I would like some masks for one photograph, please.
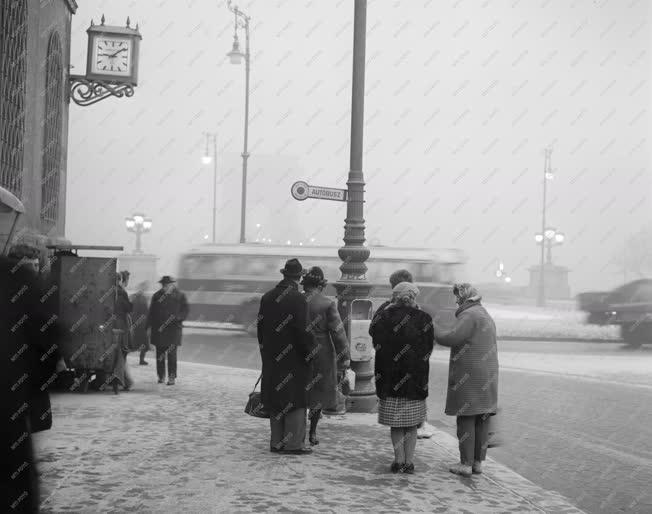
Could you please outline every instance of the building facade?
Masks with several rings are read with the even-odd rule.
[[[77,8],[76,0],[1,0],[0,8],[0,185],[22,200],[26,210],[19,223],[12,240],[36,244],[40,246],[65,241],[66,177],[69,99],[69,86],[71,19]],[[0,219],[0,242],[4,245],[11,226],[11,217],[2,215]]]

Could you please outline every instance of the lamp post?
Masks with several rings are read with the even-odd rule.
[[[249,24],[251,18],[241,11],[229,0],[227,5],[230,11],[234,13],[235,18],[234,35],[234,39],[232,50],[227,54],[232,64],[240,64],[244,57],[245,65],[245,102],[244,125],[244,146],[242,154],[242,186],[241,209],[240,243],[246,243],[245,229],[246,221],[246,196],[247,178],[248,142],[249,95],[250,69],[250,51]],[[245,34],[245,53],[241,52],[237,32],[238,26],[244,28]]]
[[[202,162],[207,165],[213,162],[213,169],[214,173],[213,180],[213,207],[212,230],[212,243],[216,244],[216,201],[217,179],[217,134],[213,133],[206,133],[206,148],[204,156],[202,158]],[[213,146],[213,157],[209,153],[209,142],[212,140]]]
[[[344,246],[338,250],[338,255],[343,262],[340,267],[341,277],[334,285],[338,294],[338,309],[342,318],[345,322],[345,326],[350,326],[346,321],[350,318],[353,300],[368,298],[371,286],[366,278],[367,267],[365,263],[371,253],[365,245],[365,229],[363,213],[364,197],[363,152],[364,103],[365,56],[366,34],[366,0],[355,0],[353,50],[351,125],[350,158],[350,166],[347,183],[347,212],[344,229]],[[352,361],[351,366],[356,375],[355,390],[351,391],[347,404],[347,410],[354,412],[373,412],[377,405],[374,384],[373,359],[366,361]]]
[[[552,148],[544,148],[543,191],[542,214],[542,235],[546,230],[546,215],[547,193],[547,181],[552,180],[554,176],[550,167],[550,163]],[[537,304],[540,308],[545,306],[545,250],[542,244],[540,256],[540,267]]]
[[[511,283],[511,277],[505,272],[504,265],[502,261],[500,261],[498,267],[498,268],[495,273],[496,277],[503,280],[506,283]]]
[[[552,247],[560,245],[564,243],[565,237],[563,233],[557,231],[553,228],[546,228],[543,233],[537,233],[535,236],[535,241],[542,246],[542,252],[544,248],[544,246],[547,251],[546,264],[552,265]]]
[[[152,226],[152,220],[146,217],[142,214],[137,213],[129,217],[125,218],[125,225],[128,231],[136,234],[136,246],[133,254],[142,254],[143,252],[141,248],[141,238],[142,234],[149,232]]]

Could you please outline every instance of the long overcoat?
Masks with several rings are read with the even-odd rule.
[[[435,327],[435,338],[437,343],[451,348],[450,355],[447,395],[445,413],[454,416],[467,416],[496,412],[498,392],[498,365],[495,323],[483,306],[477,301],[460,307],[456,313],[456,323],[452,330],[446,331]]]
[[[350,359],[349,345],[343,325],[335,303],[319,291],[315,290],[306,293],[306,298],[308,302],[308,328],[313,337],[313,346],[311,362],[312,378],[308,385],[309,401],[309,407],[315,409],[326,409],[335,407],[337,403],[337,378],[338,364]]]
[[[258,317],[257,332],[262,363],[261,397],[263,405],[273,414],[285,413],[308,406],[308,397],[307,386],[311,378],[310,356],[312,349],[312,337],[307,328],[307,315],[308,308],[306,298],[299,292],[297,283],[291,280],[285,279],[261,297]]]
[[[115,328],[121,330],[122,334],[120,338],[121,344],[122,351],[131,351],[131,336],[129,332],[130,326],[130,315],[133,310],[133,306],[126,291],[122,286],[117,285],[116,298],[114,310],[114,314],[116,317]]]
[[[147,332],[148,303],[147,298],[143,292],[137,292],[132,295],[131,302],[133,306],[131,332],[132,330],[132,339],[135,350],[148,349],[149,345],[148,341]]]
[[[151,343],[160,350],[167,350],[171,345],[181,346],[182,336],[182,325],[188,314],[188,305],[186,297],[182,292],[175,288],[168,292],[163,289],[161,289],[152,295],[148,316],[147,326],[151,329],[150,336]]]
[[[429,369],[429,358],[433,348],[434,338],[432,318],[429,314],[415,307],[391,304],[377,311],[374,324],[370,328],[375,350],[375,383],[377,396],[381,399],[395,397],[413,400],[422,400],[428,397]]]
[[[0,340],[2,348],[0,360],[0,370],[4,383],[2,407],[2,438],[6,448],[1,466],[3,474],[2,491],[7,505],[16,503],[21,512],[38,512],[39,501],[38,490],[38,480],[33,453],[31,431],[49,428],[51,421],[49,417],[49,398],[46,386],[52,382],[55,371],[56,360],[50,358],[56,351],[60,341],[52,339],[51,332],[52,320],[44,310],[43,293],[36,275],[21,266],[16,260],[0,255]],[[48,426],[30,426],[30,420],[49,420]]]

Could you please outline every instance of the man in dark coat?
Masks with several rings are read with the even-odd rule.
[[[163,276],[160,281],[161,289],[154,294],[151,301],[148,316],[147,326],[150,330],[150,339],[156,350],[158,383],[165,383],[166,363],[167,358],[168,385],[174,385],[177,374],[177,347],[181,346],[182,334],[182,325],[188,314],[188,303],[185,295],[175,287],[175,281],[169,276]]]
[[[147,334],[147,319],[149,310],[147,298],[145,294],[148,288],[148,282],[145,281],[138,284],[137,291],[131,296],[131,302],[133,306],[132,319],[132,338],[140,353],[139,365],[148,365],[148,362],[144,359],[149,348],[149,342]]]
[[[305,273],[301,264],[297,259],[289,259],[281,271],[284,277],[273,289],[264,294],[261,299],[258,319],[257,332],[262,362],[262,403],[270,413],[270,426],[271,430],[270,451],[293,454],[305,454],[313,452],[310,448],[304,448],[306,429],[306,409],[308,405],[308,384],[311,379],[311,371],[310,360],[313,343],[307,324],[308,305],[305,297],[298,290],[299,280]]]
[[[6,381],[2,399],[2,442],[4,450],[1,496],[6,503],[3,511],[37,513],[39,504],[37,475],[31,437],[32,432],[49,429],[51,424],[50,405],[47,387],[56,379],[56,366],[59,359],[54,329],[49,328],[55,325],[48,313],[36,267],[28,260],[0,256],[0,337],[2,352],[0,373]]]

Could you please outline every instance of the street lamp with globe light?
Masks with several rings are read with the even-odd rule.
[[[509,283],[511,282],[511,277],[505,272],[504,265],[502,261],[500,261],[499,264],[498,268],[495,273],[496,277],[502,279],[504,282]]]
[[[237,6],[233,6],[231,0],[228,0],[227,7],[235,15],[234,41],[231,51],[227,54],[232,64],[239,65],[244,58],[245,66],[245,97],[244,130],[244,145],[242,154],[242,188],[241,211],[240,243],[245,243],[246,205],[247,165],[247,160],[249,156],[248,149],[248,129],[249,107],[250,57],[250,49],[249,24],[251,18],[241,11]],[[244,54],[240,48],[237,31],[238,25],[245,30],[245,49]]]
[[[143,252],[141,246],[141,238],[142,234],[149,232],[152,226],[152,220],[146,217],[142,214],[137,213],[129,217],[125,218],[125,225],[128,231],[136,234],[136,246],[134,252],[136,254],[142,254]]]
[[[546,228],[543,234],[539,233],[535,234],[535,242],[542,245],[547,251],[546,264],[552,264],[552,246],[558,246],[564,243],[565,239],[565,235],[553,228]]]
[[[542,205],[542,229],[541,234],[546,234],[546,218],[547,196],[547,182],[554,179],[554,175],[551,168],[551,161],[552,147],[544,148],[543,200]],[[537,304],[541,307],[545,306],[545,278],[544,244],[542,244],[540,256],[539,284],[538,293]],[[543,237],[542,235],[541,241],[543,241]]]
[[[207,165],[213,162],[213,208],[212,231],[212,243],[215,244],[216,240],[216,201],[217,179],[217,135],[214,133],[206,133],[206,147],[204,155],[202,157],[202,164]],[[209,142],[212,141],[213,156],[211,156],[209,152]]]

